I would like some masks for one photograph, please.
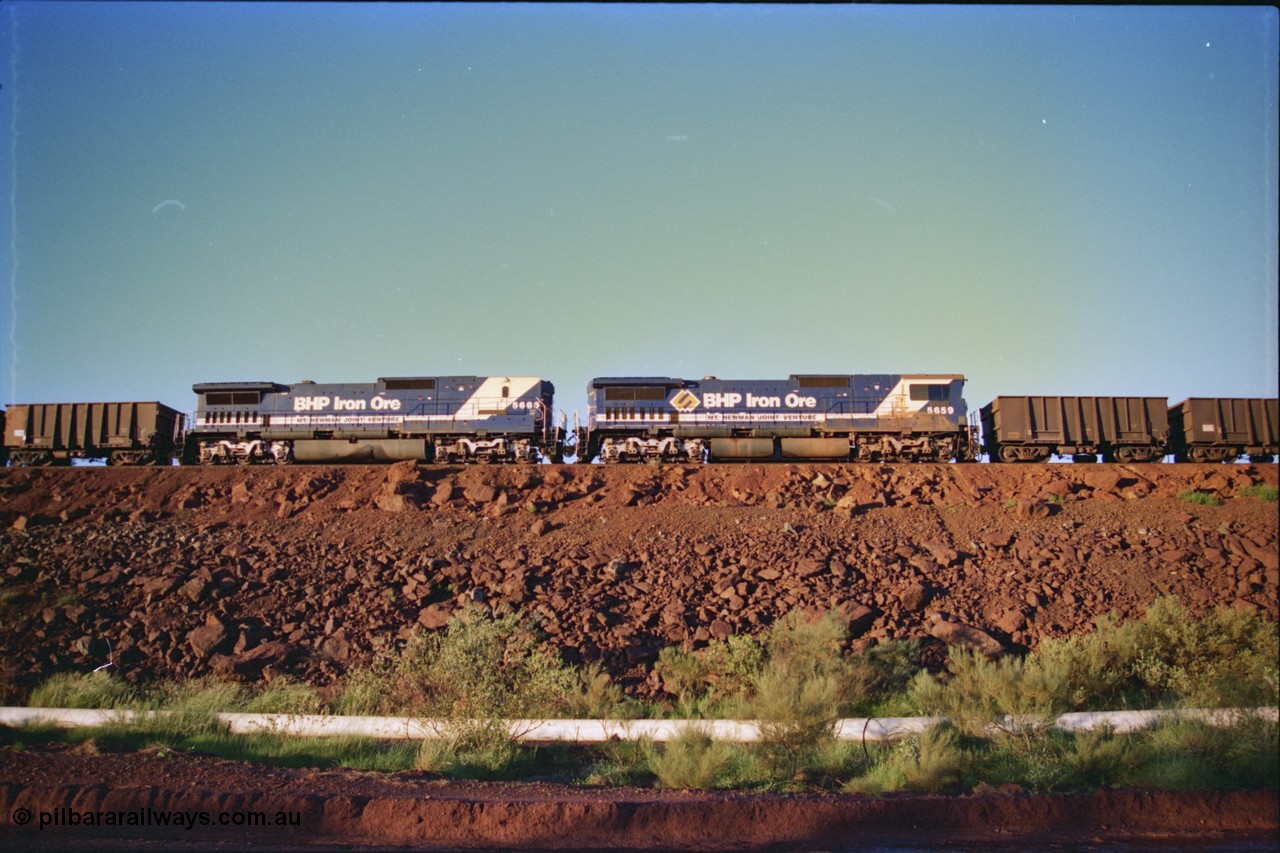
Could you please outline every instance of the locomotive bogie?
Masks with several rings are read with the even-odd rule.
[[[539,461],[539,450],[536,444],[528,438],[473,436],[453,436],[446,438],[436,438],[433,442],[434,461],[456,463],[474,462],[484,464],[503,462],[530,464]]]

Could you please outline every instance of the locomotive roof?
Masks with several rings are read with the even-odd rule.
[[[405,382],[442,381],[450,383],[459,382],[479,383],[489,379],[531,379],[546,382],[535,376],[511,375],[504,376],[453,375],[449,376],[409,376],[379,377],[375,383],[318,383],[311,380],[300,380],[290,385],[265,381],[215,382],[197,383],[192,386],[193,392],[200,394],[211,392],[245,391],[268,392],[288,392],[292,387],[321,384],[334,385],[385,384],[389,382]]]
[[[670,385],[674,386],[683,384],[684,380],[680,378],[668,377],[651,377],[598,377],[591,380],[589,385],[594,386],[629,385]]]
[[[674,377],[650,376],[634,377],[597,377],[590,380],[589,387],[600,387],[622,385],[653,385],[682,386],[687,380]],[[895,375],[910,379],[964,379],[964,374],[869,374],[790,374],[786,380],[798,382],[809,380],[819,379],[851,381],[857,376],[872,376]],[[731,382],[758,381],[780,381],[759,378],[722,380],[714,376],[705,376],[703,380],[717,380]]]
[[[269,392],[281,390],[285,390],[285,387],[273,382],[257,381],[259,382],[221,382],[199,383],[192,385],[193,393],[201,394],[210,392],[229,391],[252,391]]]

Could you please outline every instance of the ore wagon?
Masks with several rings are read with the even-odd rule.
[[[183,414],[158,402],[65,403],[20,404],[8,407],[4,421],[4,446],[13,465],[69,464],[72,459],[104,459],[110,464],[170,464],[182,437],[186,421]]]
[[[1046,461],[1053,455],[1070,456],[1077,461],[1095,461],[1100,456],[1104,461],[1137,462],[1159,461],[1166,455],[1169,430],[1167,397],[1074,397],[1052,396],[1000,396],[980,410],[984,449],[994,462],[1029,462]]]
[[[1278,399],[1204,398],[1190,398],[1168,409],[1168,417],[1171,430],[1171,448],[1176,460],[1200,462],[1231,461],[1246,453],[1255,462],[1271,462],[1280,450],[1277,433]]]

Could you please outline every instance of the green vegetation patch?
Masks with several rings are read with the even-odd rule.
[[[1238,493],[1242,497],[1252,497],[1267,502],[1276,503],[1280,498],[1280,487],[1272,485],[1260,484],[1252,484],[1252,485],[1241,488]]]
[[[1032,654],[994,659],[958,649],[938,673],[921,668],[919,645],[900,641],[849,651],[844,621],[836,614],[791,613],[758,638],[730,637],[696,651],[664,649],[656,669],[673,701],[666,710],[680,718],[736,717],[760,720],[761,741],[749,744],[719,742],[696,725],[665,745],[643,741],[545,747],[522,743],[506,728],[506,720],[545,717],[631,717],[648,710],[626,699],[598,665],[575,669],[538,651],[536,624],[511,612],[466,608],[441,632],[420,635],[348,677],[344,690],[325,701],[307,686],[281,679],[259,689],[211,679],[133,687],[106,673],[52,676],[30,693],[31,705],[136,711],[136,717],[92,729],[64,731],[42,726],[0,731],[0,742],[27,749],[52,741],[77,742],[99,749],[187,752],[297,767],[343,767],[387,771],[415,769],[451,778],[546,779],[590,785],[620,784],[777,791],[842,790],[870,794],[904,791],[952,792],[1005,784],[1046,791],[1088,790],[1102,785],[1215,790],[1277,786],[1280,748],[1276,720],[1240,714],[1225,728],[1183,716],[1143,732],[1121,735],[1105,730],[1068,734],[1051,725],[1063,712],[1093,710],[1274,707],[1280,700],[1280,631],[1259,614],[1224,607],[1196,619],[1174,598],[1156,600],[1142,619],[1123,624],[1104,618],[1088,636],[1046,641]],[[287,738],[269,734],[231,735],[216,714],[226,712],[401,714],[436,721],[438,738],[384,743],[362,738]],[[941,716],[948,721],[921,734],[885,743],[836,740],[833,727],[840,717],[917,715]]]

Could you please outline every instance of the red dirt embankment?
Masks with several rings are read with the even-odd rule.
[[[381,850],[738,850],[995,849],[1110,849],[1157,845],[1164,849],[1263,850],[1276,842],[1276,791],[1206,794],[1101,791],[1093,794],[1042,796],[994,793],[957,797],[906,795],[872,798],[837,795],[754,795],[632,789],[588,789],[544,784],[448,783],[415,773],[381,774],[260,768],[208,758],[166,757],[160,752],[92,757],[73,753],[21,753],[0,749],[0,847],[53,850],[102,849],[162,849]],[[159,826],[157,813],[178,814],[192,829]],[[245,821],[258,812],[265,822],[251,827],[220,824],[224,821]]]
[[[1277,466],[1003,465],[422,468],[403,464],[384,468],[0,470],[0,702],[20,699],[25,686],[55,671],[87,671],[108,662],[127,680],[220,673],[252,680],[288,673],[322,686],[417,628],[439,629],[465,601],[503,602],[540,618],[546,644],[570,660],[600,660],[635,696],[663,696],[652,667],[660,648],[758,630],[795,607],[842,610],[856,643],[919,636],[938,651],[979,631],[1007,648],[1086,631],[1106,612],[1133,619],[1158,596],[1178,596],[1195,614],[1221,604],[1278,614],[1277,505],[1237,494],[1245,486],[1277,483]],[[276,849],[845,849],[892,846],[1166,844],[1183,848],[1265,849],[1277,842],[1277,793],[1184,794],[1114,791],[1076,796],[859,797],[738,795],[443,782],[418,774],[289,771],[159,753],[97,756],[63,749],[26,753],[0,748],[0,846],[63,849],[109,845],[220,849],[227,843]],[[296,828],[20,827],[20,808],[33,818],[58,807],[86,810],[190,810],[204,814],[298,812]],[[1219,496],[1218,506],[1191,504],[1178,496],[1192,489]]]
[[[977,628],[1009,648],[1088,630],[1103,613],[1136,618],[1157,596],[1175,595],[1197,613],[1219,604],[1258,609],[1277,619],[1277,504],[1236,495],[1245,485],[1277,483],[1276,465],[998,465],[420,468],[404,463],[388,467],[252,469],[7,469],[0,472],[0,619],[23,630],[0,633],[0,682],[24,686],[55,671],[92,669],[111,660],[126,679],[222,673],[252,679],[286,672],[321,685],[419,627],[438,629],[466,601],[504,602],[539,618],[549,645],[570,661],[599,660],[634,694],[654,698],[662,689],[651,669],[660,648],[760,630],[794,607],[843,610],[856,642],[915,636],[940,646],[957,623]],[[1222,497],[1220,506],[1193,504],[1177,497],[1190,489]]]

